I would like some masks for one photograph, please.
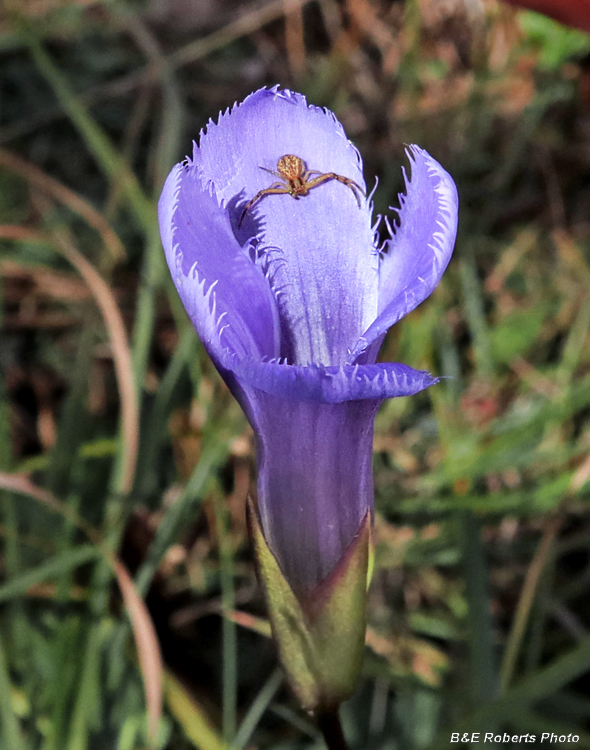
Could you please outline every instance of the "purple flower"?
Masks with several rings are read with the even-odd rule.
[[[364,188],[361,158],[331,111],[308,105],[302,95],[278,88],[259,90],[208,125],[190,159],[172,169],[159,202],[160,227],[167,260],[181,299],[208,352],[246,414],[256,434],[258,454],[258,507],[264,536],[294,592],[308,593],[329,575],[354,540],[373,503],[371,456],[374,415],[383,399],[414,394],[438,381],[428,373],[402,364],[376,363],[377,352],[389,327],[423,301],[436,287],[450,259],[456,234],[457,198],[454,182],[435,160],[419,147],[410,145],[411,181],[406,180],[406,195],[400,197],[399,224],[389,240],[379,247],[371,219],[372,206],[349,181]],[[311,173],[308,181],[330,172],[349,180],[322,179],[305,195],[293,196],[281,175],[272,176],[282,155],[297,155]],[[256,194],[276,183],[280,192],[264,195],[244,211]]]

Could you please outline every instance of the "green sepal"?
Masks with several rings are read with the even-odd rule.
[[[331,574],[310,593],[297,596],[285,578],[265,539],[254,502],[248,498],[248,519],[258,567],[259,576],[265,592],[273,636],[278,646],[279,655],[291,686],[304,709],[313,712],[321,712],[332,709],[349,697],[355,686],[361,666],[366,628],[366,595],[371,538],[371,518],[368,512],[362,523],[358,533]]]

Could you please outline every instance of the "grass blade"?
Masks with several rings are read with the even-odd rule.
[[[22,595],[33,586],[53,578],[58,577],[71,570],[92,561],[96,560],[102,556],[101,550],[90,544],[86,544],[66,551],[46,562],[16,577],[0,586],[0,603]]]
[[[148,718],[148,735],[151,745],[155,746],[162,709],[162,683],[163,665],[158,641],[154,626],[144,601],[140,597],[126,568],[118,561],[114,561],[113,566],[118,582],[133,629],[145,689]]]
[[[283,674],[281,669],[277,668],[272,673],[254,700],[242,722],[238,731],[233,741],[230,746],[229,750],[243,750],[246,746],[255,730],[258,723],[281,685],[283,678]]]
[[[0,726],[0,736],[3,737],[3,746],[8,750],[24,750],[24,745],[20,735],[18,720],[13,710],[12,703],[10,678],[2,640],[0,636],[0,716],[2,719]]]
[[[213,727],[208,717],[184,687],[169,671],[165,678],[165,686],[166,700],[170,710],[182,727],[186,735],[198,750],[226,750],[227,746]]]

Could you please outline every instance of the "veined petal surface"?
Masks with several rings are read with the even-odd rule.
[[[362,522],[373,503],[372,452],[373,420],[380,401],[351,401],[335,404],[299,402],[265,394],[259,397],[257,410],[258,504],[262,525],[267,542],[278,560],[285,576],[295,591],[304,594],[310,591],[328,575],[359,531]]]

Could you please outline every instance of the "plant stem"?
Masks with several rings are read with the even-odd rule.
[[[318,714],[317,719],[317,723],[326,743],[328,750],[349,750],[343,733],[338,711],[338,707]]]

